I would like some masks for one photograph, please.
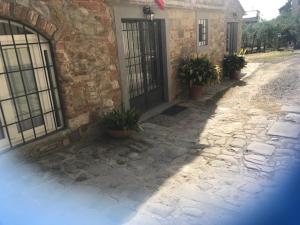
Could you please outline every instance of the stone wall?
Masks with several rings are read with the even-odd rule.
[[[225,53],[225,19],[223,11],[213,11],[207,10],[203,11],[195,10],[185,10],[179,9],[177,10],[168,10],[169,26],[169,45],[172,83],[172,99],[175,99],[180,93],[180,85],[177,78],[178,64],[182,58],[197,54],[201,56],[207,55],[212,62],[220,65]],[[198,39],[197,35],[198,29],[198,21],[200,17],[204,19],[209,19],[209,27],[208,46],[198,47]]]
[[[74,131],[82,126],[93,122],[95,115],[119,105],[121,102],[119,79],[116,43],[113,27],[113,19],[111,10],[103,0],[76,0],[70,1],[48,0],[29,0],[3,1],[0,2],[0,16],[8,17],[24,23],[38,30],[43,34],[49,37],[52,42],[54,50],[63,105],[67,127]]]
[[[211,12],[208,14],[209,22],[209,31],[208,44],[208,48],[207,50],[200,47],[198,49],[198,54],[203,55],[207,55],[214,64],[220,65],[222,64],[222,60],[226,49],[225,48],[226,33],[225,22],[225,16],[224,12]]]
[[[169,22],[169,40],[170,46],[169,45],[172,83],[171,99],[175,99],[180,93],[180,85],[177,79],[178,63],[182,58],[196,53],[201,56],[206,55],[214,64],[221,65],[223,57],[226,52],[226,22],[239,22],[238,42],[237,45],[239,50],[241,46],[242,26],[242,18],[244,14],[243,8],[238,0],[216,1],[208,1],[200,0],[198,1],[194,1],[194,6],[191,10],[187,7],[193,5],[192,1],[179,1],[183,4],[186,4],[185,10],[181,9],[167,9],[167,11]],[[198,30],[197,23],[199,19],[209,19],[209,27],[208,46],[198,47],[198,39],[197,34]],[[166,1],[167,5],[173,3],[179,2],[178,1]],[[201,7],[206,4],[208,8]],[[214,9],[219,6],[224,8]]]
[[[215,8],[213,9],[225,7],[224,6],[226,0],[165,0],[165,7],[168,8],[183,8],[187,9],[204,8]],[[155,6],[154,0],[105,0],[109,3],[116,4],[125,4],[142,5],[146,5]]]
[[[169,41],[169,51],[171,71],[170,71],[172,83],[171,81],[171,95],[172,93],[171,99],[175,99],[180,92],[180,86],[177,79],[178,64],[182,58],[190,55],[194,52],[197,47],[196,42],[196,14],[194,11],[186,10],[168,10],[169,22]],[[184,20],[181,18],[185,18]]]

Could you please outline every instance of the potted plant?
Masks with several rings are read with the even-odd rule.
[[[179,67],[179,78],[180,80],[185,82],[189,86],[190,90],[190,94],[192,99],[197,100],[202,96],[203,92],[203,87],[208,84],[211,84],[220,80],[220,68],[215,65],[209,61],[210,60],[206,57],[195,57],[197,58],[192,58],[183,60]]]
[[[238,80],[240,79],[241,71],[247,64],[244,56],[235,54],[230,54],[232,55],[225,55],[225,56],[223,60],[223,68],[224,76],[226,76],[232,79]]]
[[[136,110],[135,109],[125,110],[121,109],[123,110],[114,110],[111,112],[105,115],[101,118],[101,122],[104,127],[105,127],[107,134],[108,134],[112,137],[117,138],[127,138],[131,136],[137,131],[141,129],[139,125],[139,121],[141,114]]]

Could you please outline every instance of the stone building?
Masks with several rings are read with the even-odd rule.
[[[146,111],[164,102],[174,101],[180,91],[176,77],[178,63],[181,58],[192,54],[207,55],[216,63],[220,63],[225,53],[238,51],[241,44],[241,27],[244,11],[238,0],[165,0],[165,10],[160,9],[153,0],[0,0],[0,120],[0,149],[12,148],[26,143],[24,151],[33,154],[59,148],[81,138],[90,133],[98,116],[114,108],[122,106],[126,108],[135,107]]]
[[[258,23],[262,21],[261,14],[259,10],[250,10],[252,11],[247,11],[244,16],[243,19],[244,24],[253,24]]]

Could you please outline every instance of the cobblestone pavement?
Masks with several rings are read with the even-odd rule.
[[[188,109],[174,116],[159,115],[143,124],[144,131],[132,139],[120,141],[112,140],[102,140],[71,147],[62,152],[55,153],[36,160],[24,159],[13,151],[0,156],[1,191],[0,196],[0,225],[28,224],[33,225],[92,225],[129,224],[198,225],[223,224],[226,219],[238,216],[241,211],[250,204],[261,204],[278,189],[277,179],[287,176],[296,164],[300,163],[300,73],[300,57],[290,56],[276,61],[262,64],[254,75],[239,83],[216,101],[203,103],[190,101],[182,103]]]

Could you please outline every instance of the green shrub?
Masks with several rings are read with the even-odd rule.
[[[202,86],[208,84],[214,83],[219,81],[221,77],[221,72],[219,67],[210,62],[208,58],[206,57],[198,57],[196,58],[192,58],[183,60],[180,65],[179,68],[179,78],[180,80],[192,85],[198,85]]]
[[[231,54],[233,55],[225,55],[223,61],[223,70],[224,76],[230,77],[237,71],[239,71],[244,68],[247,64],[244,56],[242,56],[235,54]]]
[[[105,115],[101,118],[101,122],[107,130],[138,130],[140,129],[139,124],[139,120],[141,115],[138,111],[134,109],[131,109],[126,111],[124,110],[115,110]]]

